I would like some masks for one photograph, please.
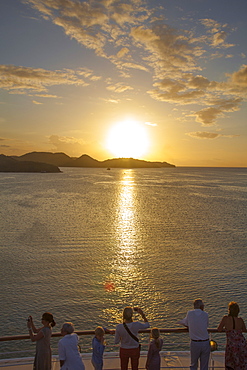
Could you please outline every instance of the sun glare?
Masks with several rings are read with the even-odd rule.
[[[106,144],[108,149],[113,155],[117,157],[134,158],[139,158],[145,154],[146,154],[149,146],[149,142],[147,133],[146,128],[143,123],[141,124],[134,120],[129,119],[118,123],[111,128],[108,135]]]

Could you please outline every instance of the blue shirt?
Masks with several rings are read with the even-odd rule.
[[[105,345],[102,344],[95,336],[92,341],[92,347],[93,351],[92,356],[92,361],[96,364],[103,364],[103,354],[105,349]]]

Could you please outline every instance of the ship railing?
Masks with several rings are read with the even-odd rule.
[[[164,360],[162,360],[161,369],[189,369],[189,351],[170,351],[167,349],[171,346],[178,345],[188,346],[189,340],[185,342],[181,343],[177,342],[169,343],[165,341],[164,345],[167,350],[161,352],[161,356]],[[1,357],[5,357],[6,360],[0,360],[0,369],[32,369],[33,357],[28,357],[24,354],[30,353],[30,350],[26,351],[17,351],[0,353]],[[117,345],[111,345],[111,348],[115,348],[109,352],[105,351],[104,358],[104,363],[106,360],[106,366],[104,366],[104,370],[120,370]],[[215,370],[224,368],[224,352],[222,351],[211,352],[210,361],[210,369]],[[28,334],[21,335],[1,336],[0,338],[0,342],[31,340]],[[166,328],[164,329],[159,329],[161,334],[175,334],[188,333],[188,329],[184,328]],[[82,346],[82,357],[87,369],[91,369],[91,354],[87,353],[89,348],[87,347],[84,354],[84,349]],[[95,334],[94,330],[80,330],[74,332],[79,336],[92,336]],[[148,351],[141,351],[140,365],[139,370],[145,369],[145,359]],[[53,369],[59,369],[59,360],[57,355],[53,355]],[[210,329],[208,331],[211,339],[213,333],[218,333],[217,329]],[[151,329],[146,329],[144,330],[140,330],[139,333],[150,334]],[[62,337],[61,333],[57,332],[52,333],[52,337]],[[9,356],[13,357],[13,355],[20,356],[20,354],[25,357],[8,359]],[[148,347],[148,342],[142,340],[143,347]],[[111,329],[111,333],[114,335],[116,331]],[[175,358],[177,358],[177,362],[175,364]]]
[[[21,335],[1,336],[0,337],[0,342],[2,342],[20,340],[30,339],[30,336],[27,334],[21,334]],[[171,333],[175,334],[184,333],[188,333],[188,329],[186,328],[162,328],[164,329],[159,329],[160,333]],[[78,336],[82,336],[95,335],[95,331],[93,330],[83,330],[79,331],[75,331],[75,332]],[[146,333],[150,334],[151,330],[151,328],[149,329],[139,330],[139,333]],[[216,330],[218,329],[209,328],[208,331],[210,334],[215,333],[220,333]],[[52,333],[52,337],[60,337],[63,335],[59,332],[54,332],[56,333]],[[115,330],[111,329],[111,333],[115,334]]]

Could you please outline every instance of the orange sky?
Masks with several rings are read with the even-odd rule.
[[[123,1],[104,0],[92,1],[75,1],[49,0],[1,1],[0,79],[0,153],[8,155],[19,155],[32,151],[64,152],[71,156],[79,156],[85,153],[99,160],[123,156],[151,160],[166,161],[179,166],[247,166],[247,144],[246,105],[247,90],[246,25],[247,3],[239,0],[225,4],[225,0],[203,2],[199,1],[145,1],[141,0]]]

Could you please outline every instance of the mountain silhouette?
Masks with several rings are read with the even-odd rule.
[[[53,164],[38,162],[34,162],[29,160],[25,161],[21,161],[15,158],[9,157],[2,154],[0,156],[0,172],[47,172],[52,173],[61,172],[58,166],[53,165]]]
[[[154,168],[171,167],[175,167],[175,165],[164,162],[154,162],[142,160],[131,158],[118,158],[108,159],[103,161],[99,161],[93,158],[86,154],[84,154],[78,158],[70,157],[64,153],[38,152],[31,152],[18,157],[11,157],[21,161],[27,161],[40,162],[54,165],[58,167],[82,167],[105,168]]]

